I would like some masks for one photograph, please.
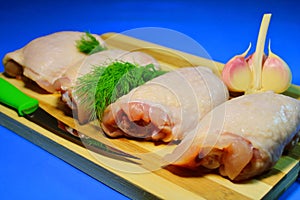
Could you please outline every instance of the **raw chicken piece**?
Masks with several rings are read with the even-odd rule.
[[[158,63],[155,59],[148,55],[144,53],[140,52],[130,52],[122,50],[116,49],[107,50],[95,53],[87,57],[83,60],[81,60],[73,66],[68,69],[61,77],[55,81],[54,86],[56,90],[60,90],[62,94],[62,100],[67,103],[68,106],[73,109],[74,116],[79,122],[81,124],[87,123],[90,119],[91,113],[92,111],[87,109],[85,104],[81,102],[81,97],[76,96],[73,87],[76,83],[77,79],[81,77],[86,74],[90,73],[96,66],[107,66],[113,62],[119,61],[122,62],[130,62],[142,67],[151,64],[155,65],[156,70],[160,68]]]
[[[76,41],[82,39],[80,38],[86,34],[82,32],[62,31],[63,32],[58,32],[45,36],[35,39],[30,42],[24,47],[13,52],[6,54],[3,60],[3,63],[5,67],[5,72],[9,75],[14,77],[23,74],[27,77],[34,81],[41,87],[51,93],[53,93],[56,91],[53,85],[54,81],[57,79],[73,65],[79,61],[86,57],[86,55],[78,51],[76,45]],[[98,35],[92,35],[101,43],[99,44],[104,45],[104,41]]]
[[[151,64],[153,64],[155,69],[160,69],[159,63],[151,56],[142,52],[136,51],[131,51],[133,52],[129,52],[125,53],[118,58],[116,59],[123,61],[136,64],[141,66],[145,66]]]
[[[96,65],[97,66],[103,66],[108,65],[119,57],[128,52],[121,50],[105,50],[90,55],[79,61],[69,68],[62,74],[60,78],[59,78],[54,82],[54,86],[56,90],[62,91],[66,91],[72,88],[75,84],[77,79],[86,74],[90,73]]]
[[[210,69],[203,67],[187,67],[172,71],[167,73],[152,80],[141,86],[136,88],[126,95],[117,100],[116,102],[108,106],[104,113],[102,120],[101,125],[105,133],[112,137],[124,136],[129,137],[148,140],[168,142],[172,140],[179,140],[183,138],[185,133],[194,128],[203,116],[213,108],[222,103],[228,99],[228,93],[227,89],[223,83]]]
[[[91,72],[95,66],[107,66],[113,62],[117,61],[134,63],[140,66],[145,66],[150,64],[154,64],[155,69],[159,69],[160,67],[158,62],[154,58],[147,54],[140,52],[131,52],[123,50],[117,49],[112,49],[110,50],[106,50],[99,52],[93,54],[88,56],[83,60],[81,60],[72,66],[55,81],[54,86],[56,90],[60,90],[65,91],[69,89],[75,85],[77,79],[86,74]]]
[[[194,133],[188,135],[184,139],[172,153],[165,158],[168,160],[173,160],[178,159],[171,164],[196,170],[201,170],[201,166],[211,169],[218,169],[221,175],[226,176],[235,181],[245,180],[260,174],[271,168],[278,160],[287,144],[299,133],[300,127],[300,101],[280,94],[275,94],[270,92],[246,95],[228,101],[214,109],[202,119]]]

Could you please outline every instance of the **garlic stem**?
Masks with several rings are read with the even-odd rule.
[[[260,91],[262,87],[262,64],[264,52],[264,48],[267,32],[271,17],[271,14],[264,14],[261,24],[257,41],[256,48],[253,60],[253,69],[252,67],[253,73],[253,92],[258,91]]]

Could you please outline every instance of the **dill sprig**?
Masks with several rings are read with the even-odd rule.
[[[100,42],[91,34],[88,32],[86,32],[85,35],[82,36],[81,39],[76,41],[76,46],[80,52],[82,52],[86,54],[92,54],[106,49],[105,47],[101,46]]]
[[[89,73],[79,78],[74,90],[78,98],[79,96],[79,102],[83,104],[88,110],[93,110],[91,120],[97,118],[101,120],[104,111],[108,105],[114,102],[122,96],[127,94],[133,89],[141,85],[154,78],[166,73],[166,71],[156,70],[153,64],[150,64],[144,67],[141,67],[128,62],[114,62],[107,66],[95,66],[93,70]]]

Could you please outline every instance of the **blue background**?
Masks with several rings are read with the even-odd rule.
[[[222,62],[228,61],[233,55],[241,53],[248,47],[249,42],[255,45],[262,15],[269,12],[273,13],[267,37],[272,39],[272,51],[281,56],[289,65],[293,74],[293,83],[300,85],[300,68],[299,64],[300,50],[300,4],[296,1],[257,0],[249,1],[177,1],[153,0],[148,2],[143,0],[139,1],[118,1],[114,0],[104,1],[89,0],[81,1],[54,0],[50,1],[26,0],[28,1],[5,0],[0,3],[0,55],[2,59],[6,53],[18,49],[36,37],[63,30],[89,31],[93,33],[120,32],[135,28],[146,27],[160,27],[175,30],[187,35],[202,45],[213,59]],[[111,189],[12,132],[0,126],[0,199],[100,199],[104,198],[127,199],[123,195]],[[295,199],[300,193],[299,180],[283,194],[282,199]],[[0,65],[0,71],[3,71],[3,65]]]

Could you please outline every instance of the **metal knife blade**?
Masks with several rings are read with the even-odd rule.
[[[139,158],[110,146],[92,138],[88,137],[84,137],[84,143],[80,138],[73,135],[67,131],[59,127],[60,123],[57,119],[41,108],[39,106],[38,100],[30,97],[24,93],[4,79],[0,77],[0,103],[17,110],[19,115],[33,122],[55,134],[76,144],[83,147],[88,149],[96,153],[120,160],[131,162],[135,162],[125,158],[139,159]]]

